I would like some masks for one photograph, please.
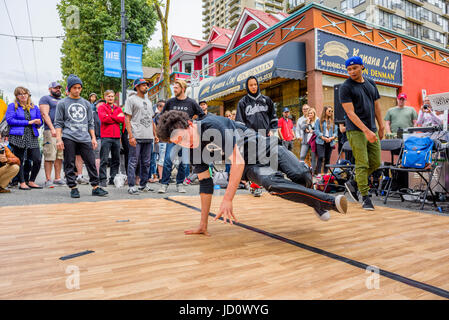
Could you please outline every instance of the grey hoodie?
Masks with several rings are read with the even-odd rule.
[[[139,97],[136,92],[131,92],[128,96],[125,105],[124,109],[124,113],[131,116],[131,128],[127,128],[128,132],[132,132],[133,137],[137,140],[141,140],[154,139],[153,130],[153,117],[154,113],[153,108],[151,103],[145,95],[144,99]]]
[[[94,130],[95,128],[94,120],[91,107],[89,102],[82,98],[74,99],[67,97],[58,102],[56,109],[55,120],[55,128],[62,128],[62,137],[78,142],[87,143],[91,142],[91,138],[89,130]]]

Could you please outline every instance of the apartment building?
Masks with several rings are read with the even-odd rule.
[[[287,12],[291,13],[312,2],[317,2],[328,7],[342,12],[369,23],[387,28],[400,33],[425,41],[434,45],[446,48],[448,47],[449,27],[449,1],[441,0],[329,0],[321,1],[299,0],[288,0],[286,4]]]
[[[203,38],[207,39],[211,31],[213,26],[215,26],[227,29],[233,29],[236,27],[244,8],[251,8],[261,10],[270,13],[285,12],[287,0],[202,0],[202,4],[203,12],[202,10],[203,24]]]

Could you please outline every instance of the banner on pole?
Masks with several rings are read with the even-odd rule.
[[[121,42],[115,41],[104,40],[104,75],[111,77],[121,78],[122,71],[121,60],[121,50],[122,46]],[[126,49],[126,60],[127,78],[132,80],[143,77],[142,60],[143,46],[139,44],[128,43]]]

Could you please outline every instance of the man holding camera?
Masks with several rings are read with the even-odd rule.
[[[424,103],[419,112],[418,116],[418,120],[416,121],[416,125],[422,127],[429,127],[438,126],[442,125],[442,122],[440,118],[433,111],[430,103],[430,99],[426,97],[423,102],[425,102]]]

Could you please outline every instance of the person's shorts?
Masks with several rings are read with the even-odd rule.
[[[43,149],[44,161],[48,161],[63,160],[63,150],[58,150],[56,146],[56,137],[52,137],[51,132],[50,130],[44,130],[43,137]]]
[[[100,159],[101,143],[101,138],[100,140],[98,137],[97,142],[98,145],[96,149],[94,149],[95,159]]]
[[[163,166],[164,164],[166,149],[167,144],[165,143],[160,143],[160,142],[158,143],[159,147],[159,152],[158,159],[156,164],[159,166]]]

